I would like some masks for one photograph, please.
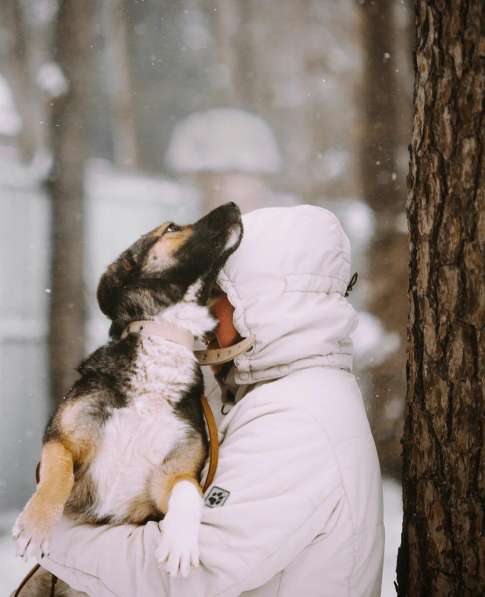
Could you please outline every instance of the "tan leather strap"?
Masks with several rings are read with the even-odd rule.
[[[199,350],[193,351],[200,365],[215,365],[227,363],[232,360],[237,356],[247,351],[254,346],[254,338],[251,336],[235,344],[225,348]]]
[[[13,595],[13,597],[20,597],[22,589],[26,586],[28,582],[35,574],[39,569],[41,567],[40,564],[36,564],[29,572],[24,578],[19,586]],[[55,575],[51,575],[51,582],[50,597],[55,597],[55,587],[57,583],[58,579]]]
[[[17,597],[20,596],[21,591],[25,586],[30,579],[37,571],[40,567],[40,564],[36,564],[29,572],[24,578],[19,586],[13,595],[13,597]]]
[[[194,337],[189,331],[181,327],[166,321],[138,320],[130,323],[124,330],[121,336],[122,340],[130,333],[138,333],[147,336],[154,336],[180,344],[193,351],[194,345]]]
[[[218,434],[216,422],[208,401],[204,395],[201,400],[205,419],[206,420],[209,434],[209,466],[206,478],[203,487],[204,492],[210,487],[215,475],[218,463],[219,445],[218,438]]]

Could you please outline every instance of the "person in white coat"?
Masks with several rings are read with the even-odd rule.
[[[356,315],[345,296],[350,277],[350,244],[336,217],[326,209],[310,206],[259,209],[244,216],[244,238],[238,250],[229,258],[217,281],[232,306],[234,331],[242,338],[254,337],[254,348],[236,357],[226,377],[225,397],[233,396],[219,425],[220,448],[219,463],[213,485],[207,490],[200,531],[200,566],[192,570],[187,578],[170,577],[155,559],[161,529],[154,521],[141,527],[76,525],[65,518],[53,532],[49,556],[40,563],[74,588],[93,597],[334,597],[376,597],[380,595],[384,543],[381,478],[377,454],[358,386],[352,372],[352,344],[349,337],[356,324]]]

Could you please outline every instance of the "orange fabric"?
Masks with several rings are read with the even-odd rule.
[[[233,318],[234,308],[229,301],[226,295],[224,295],[213,304],[211,309],[213,314],[218,321],[218,325],[215,331],[219,346],[225,348],[235,343],[239,338],[238,334],[233,324]]]

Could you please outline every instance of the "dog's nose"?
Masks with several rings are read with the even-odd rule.
[[[238,205],[234,202],[231,201],[226,203],[221,206],[223,212],[226,213],[228,212],[235,215],[239,217],[240,215],[240,209]]]

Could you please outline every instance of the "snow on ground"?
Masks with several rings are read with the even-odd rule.
[[[382,592],[381,597],[396,597],[394,586],[397,550],[400,543],[402,512],[400,484],[393,480],[385,478],[383,483],[384,489],[384,514],[386,538]],[[19,583],[34,564],[33,562],[25,563],[15,555],[15,547],[10,535],[10,530],[18,513],[14,511],[9,511],[0,514],[0,595],[8,595]]]

